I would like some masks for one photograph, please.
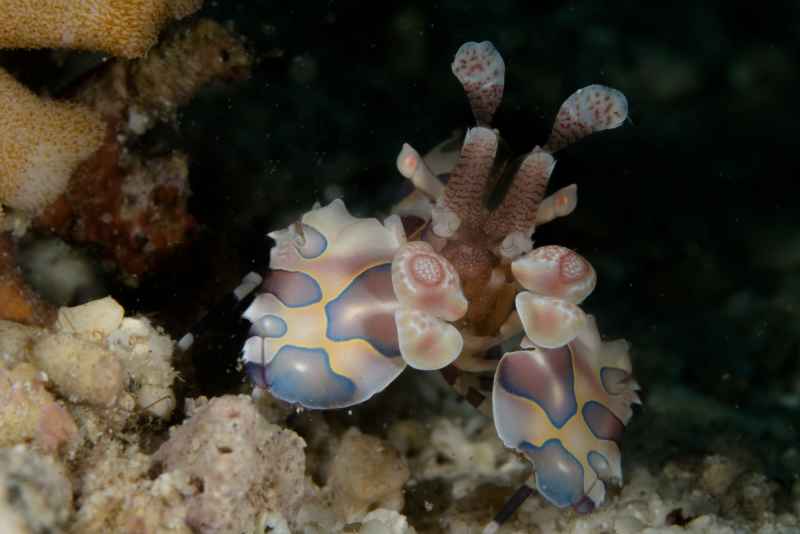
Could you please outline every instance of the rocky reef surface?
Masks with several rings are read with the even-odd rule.
[[[348,532],[383,534],[426,532],[478,533],[518,483],[529,477],[529,464],[502,446],[490,421],[457,398],[438,375],[410,376],[379,399],[347,414],[301,412],[264,394],[190,398],[176,418],[173,341],[144,317],[127,317],[117,302],[108,297],[75,307],[59,309],[55,323],[47,328],[0,321],[0,522],[10,534],[47,532],[212,533],[264,532],[299,533]],[[675,455],[663,455],[669,446],[652,442],[675,418],[675,396],[653,395],[648,403],[649,420],[626,441],[626,480],[622,489],[613,491],[607,504],[588,516],[556,509],[535,495],[500,532],[728,533],[788,533],[800,530],[800,481],[787,488],[765,474],[765,466],[744,441],[722,433],[702,451],[685,450]],[[799,461],[797,451],[787,450],[780,460],[790,468]],[[697,416],[694,425],[708,424]],[[376,415],[390,413],[382,422]]]

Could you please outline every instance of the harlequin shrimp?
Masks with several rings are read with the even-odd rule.
[[[558,245],[533,246],[532,236],[538,226],[570,214],[577,205],[577,187],[573,184],[547,196],[546,189],[555,165],[554,153],[594,132],[616,128],[627,119],[627,100],[618,90],[594,84],[574,92],[561,106],[549,139],[516,162],[496,160],[501,137],[490,125],[503,96],[505,64],[491,42],[468,42],[458,50],[451,68],[467,95],[477,125],[467,131],[459,152],[435,149],[425,158],[405,143],[397,158],[397,169],[415,188],[385,220],[353,217],[338,198],[326,206],[317,205],[289,227],[269,234],[276,242],[270,253],[270,270],[263,279],[252,273],[234,293],[232,301],[242,301],[259,284],[261,289],[242,315],[252,324],[242,352],[246,370],[254,384],[282,400],[310,409],[334,409],[360,404],[387,387],[407,367],[441,371],[447,381],[471,403],[491,417],[502,442],[529,460],[534,468],[532,485],[522,485],[486,529],[496,530],[535,488],[550,503],[588,513],[605,500],[606,484],[622,482],[620,443],[623,430],[632,414],[631,405],[639,402],[626,341],[602,342],[595,321],[579,307],[596,286],[596,272],[580,254]],[[503,180],[508,184],[504,195],[492,208],[486,200]]]

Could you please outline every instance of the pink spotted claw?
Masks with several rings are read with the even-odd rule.
[[[541,295],[563,299],[574,304],[579,304],[592,292],[596,284],[596,272],[587,260],[572,250],[556,245],[549,245],[537,248],[513,261],[511,267],[514,277],[525,289]]]
[[[395,315],[400,353],[406,363],[419,370],[436,370],[447,366],[457,358],[463,347],[463,339],[458,329],[447,322],[458,320],[466,313],[468,303],[461,289],[459,275],[450,262],[435,252],[432,246],[426,242],[412,241],[400,247],[393,260],[392,267],[392,281],[395,295],[400,305]]]
[[[490,41],[478,42],[468,42],[461,46],[457,52],[451,67],[454,74],[463,86],[468,98],[474,115],[479,125],[489,125],[502,99],[504,87],[505,67],[502,57]]]
[[[402,246],[395,255],[392,265],[392,281],[395,294],[401,306],[416,309],[448,321],[458,320],[466,313],[468,303],[462,291],[458,273],[449,261],[435,252],[430,244],[420,241],[413,241]]]

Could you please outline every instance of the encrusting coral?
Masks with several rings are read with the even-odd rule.
[[[143,153],[138,140],[158,123],[173,121],[178,108],[186,104],[201,88],[214,81],[238,80],[248,75],[251,60],[239,38],[232,32],[214,21],[201,19],[174,32],[139,61],[110,61],[74,90],[73,99],[97,111],[110,126],[110,133],[99,150],[75,172],[66,190],[34,223],[37,228],[56,233],[68,241],[97,245],[131,278],[153,270],[160,260],[192,237],[196,222],[188,211],[189,185],[189,156],[177,150]]]
[[[0,202],[11,207],[36,213],[53,201],[63,192],[72,173],[79,164],[97,150],[105,134],[105,124],[99,116],[84,106],[39,97],[15,80],[8,72],[0,67],[0,109],[4,110],[0,116]]]
[[[82,106],[38,97],[14,79],[7,71],[0,69],[0,146],[0,203],[31,212],[38,212],[53,201],[63,192],[72,173],[78,164],[94,153],[103,141],[106,125],[98,114]],[[68,0],[49,0],[38,2],[0,0],[0,48],[67,48],[103,51],[113,55],[131,58],[142,56],[154,45],[161,27],[167,20],[184,18],[202,6],[202,0],[116,0],[109,2],[76,2]]]
[[[114,60],[103,63],[60,94],[70,101],[56,101],[35,96],[5,71],[0,71],[0,108],[11,110],[0,117],[0,130],[16,134],[0,135],[0,204],[16,209],[26,224],[32,214],[37,230],[57,233],[67,241],[96,244],[115,262],[129,282],[135,282],[135,277],[153,269],[157,262],[192,237],[196,222],[188,212],[188,155],[159,147],[157,153],[135,143],[156,123],[173,120],[178,107],[185,104],[202,87],[215,80],[241,79],[249,74],[250,58],[237,35],[215,22],[202,19],[171,33],[159,47],[153,47],[164,24],[195,12],[202,4],[202,0],[115,0],[99,4],[50,0],[41,3],[0,1],[0,9],[6,17],[0,23],[0,48],[65,48],[99,51],[135,61]]]
[[[180,19],[196,11],[202,4],[202,0],[114,0],[99,2],[64,0],[40,0],[34,1],[0,0],[0,10],[3,14],[0,24],[0,48],[66,48],[105,52],[112,55],[128,58],[141,57],[155,43],[161,26],[170,19]]]

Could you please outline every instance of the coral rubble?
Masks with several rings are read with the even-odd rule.
[[[363,434],[355,428],[350,428],[342,437],[336,452],[331,461],[328,483],[337,496],[333,503],[343,508],[341,511],[348,522],[364,516],[366,512],[378,508],[400,511],[404,504],[403,489],[409,478],[409,471],[405,462],[395,448],[376,437]],[[365,462],[364,458],[370,458],[370,462]]]
[[[0,321],[0,526],[14,534],[49,531],[72,533],[222,533],[259,532],[268,527],[274,533],[357,533],[362,534],[477,533],[508,494],[509,487],[526,478],[525,462],[503,446],[489,420],[465,403],[456,402],[441,377],[424,377],[420,398],[382,396],[377,411],[393,408],[415,414],[417,403],[434,402],[445,410],[435,415],[398,419],[385,429],[385,437],[357,429],[365,422],[357,418],[343,426],[317,413],[300,414],[289,429],[282,425],[292,410],[279,400],[236,395],[188,400],[184,421],[168,430],[165,424],[142,425],[148,417],[167,422],[176,403],[172,388],[175,375],[170,363],[173,341],[140,317],[126,317],[123,308],[109,297],[75,307],[60,308],[51,329]],[[752,532],[790,534],[800,528],[800,485],[789,498],[763,474],[763,466],[749,454],[729,446],[698,454],[684,454],[659,465],[644,453],[628,463],[628,481],[623,489],[610,492],[607,505],[587,516],[553,509],[541,496],[530,499],[501,531],[508,534],[535,531],[573,534],[602,531],[630,534],[646,530],[655,534]]]
[[[179,471],[186,474],[201,490],[187,502],[186,522],[193,530],[208,533],[244,532],[255,528],[254,520],[262,514],[281,513],[293,524],[305,491],[305,457],[303,453],[304,442],[296,433],[266,422],[248,397],[226,396],[209,400],[203,399],[197,400],[190,405],[190,417],[180,426],[172,429],[169,438],[153,456],[165,472]]]
[[[159,533],[188,534],[192,532],[185,520],[187,512],[187,500],[199,491],[186,474],[153,474],[151,458],[134,446],[126,447],[119,440],[102,440],[91,452],[84,465],[84,470],[79,473],[79,486],[80,496],[69,532],[78,533],[94,533],[109,532],[154,534]]]
[[[106,298],[72,308],[62,308],[53,329],[36,328],[9,321],[0,321],[2,360],[0,364],[0,420],[3,424],[0,434],[0,444],[30,443],[43,451],[56,452],[65,444],[70,455],[86,440],[91,441],[103,433],[102,426],[119,429],[141,412],[167,419],[176,403],[172,389],[175,374],[171,366],[172,342],[142,318],[123,318],[122,308],[112,299]]]
[[[35,534],[47,532],[64,532],[71,513],[72,503],[72,486],[63,467],[52,459],[38,454],[21,446],[10,448],[0,449],[0,530],[5,534]]]

